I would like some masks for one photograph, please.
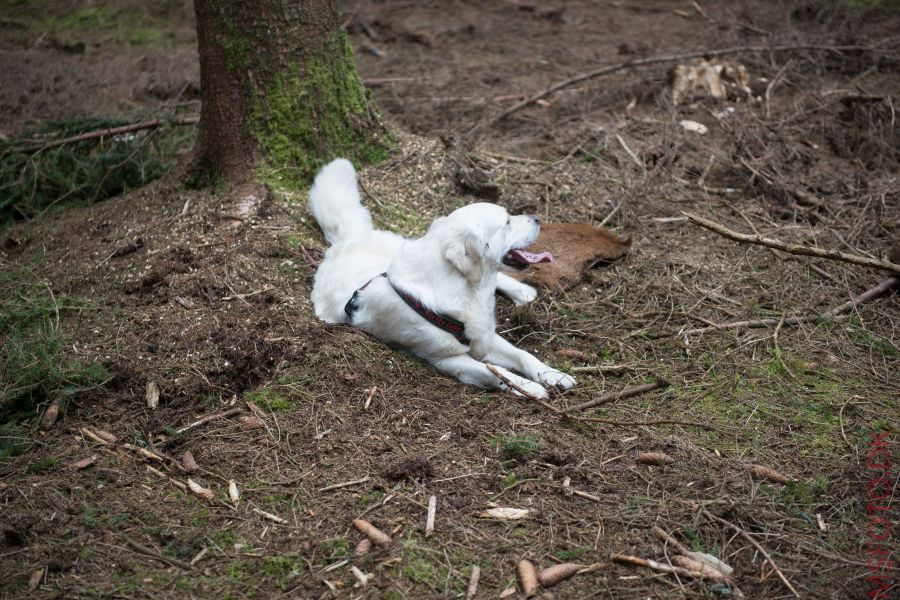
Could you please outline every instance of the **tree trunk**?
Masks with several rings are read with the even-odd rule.
[[[358,164],[383,160],[392,141],[357,73],[350,44],[340,24],[338,11],[332,0],[195,0],[201,73],[202,106],[198,137],[188,168],[189,178],[199,185],[223,178],[234,185],[258,179],[292,188],[304,187],[321,164],[341,155]]]

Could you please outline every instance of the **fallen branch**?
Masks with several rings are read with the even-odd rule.
[[[743,234],[729,229],[722,225],[702,217],[684,212],[683,214],[696,224],[729,239],[742,243],[748,243],[772,248],[792,254],[822,258],[875,268],[888,270],[894,273],[900,274],[900,265],[886,260],[875,259],[833,250],[827,250],[819,248],[787,243],[777,240],[756,235]]]
[[[544,90],[533,95],[515,104],[498,115],[486,121],[475,125],[467,133],[471,134],[478,129],[490,127],[514,113],[562,89],[590,79],[628,69],[663,63],[679,61],[696,58],[707,58],[745,52],[797,51],[804,50],[823,50],[836,52],[856,50],[875,50],[877,46],[838,46],[816,45],[783,45],[781,46],[748,46],[734,47],[715,50],[705,50],[686,53],[660,56],[637,59],[603,67],[577,75],[554,84]]]
[[[564,414],[580,411],[610,402],[644,393],[650,391],[669,386],[668,382],[659,379],[654,382],[626,388],[622,390],[606,394],[593,400],[565,408],[561,412]]]
[[[709,519],[720,523],[732,529],[754,546],[771,566],[776,574],[790,591],[797,597],[802,597],[789,581],[765,549],[751,536],[741,528],[734,524],[711,513],[705,508],[699,507],[701,513]]]
[[[802,323],[816,323],[832,319],[840,319],[843,313],[861,304],[878,297],[900,284],[900,277],[891,276],[883,280],[873,287],[850,300],[836,307],[821,315],[816,315],[800,317],[799,316],[784,318],[768,318],[738,321],[678,332],[676,335],[681,336],[693,335],[715,330],[722,330],[740,328],[758,328],[782,325],[794,325]]]
[[[124,134],[153,128],[165,125],[182,126],[193,125],[199,123],[199,117],[183,117],[175,119],[156,119],[89,132],[39,145],[27,146],[14,151],[21,152],[31,152],[42,151],[68,144],[99,138]]]

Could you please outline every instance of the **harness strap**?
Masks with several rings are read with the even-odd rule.
[[[425,305],[413,295],[399,288],[388,279],[391,286],[398,295],[406,304],[430,323],[454,336],[461,344],[470,345],[471,341],[465,334],[465,324],[445,314],[433,310]],[[376,279],[380,277],[388,277],[386,272],[373,277],[361,287],[355,291],[344,307],[344,311],[348,317],[348,322],[352,323],[353,317],[359,306],[359,294],[363,291]]]

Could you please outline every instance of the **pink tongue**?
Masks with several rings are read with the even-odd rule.
[[[523,263],[534,264],[544,262],[553,262],[553,257],[550,252],[546,251],[539,253],[531,253],[524,250],[514,250],[510,253]]]

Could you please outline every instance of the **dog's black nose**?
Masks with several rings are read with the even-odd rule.
[[[537,215],[531,215],[531,219],[538,225],[542,224],[541,223],[541,220],[539,216]]]

